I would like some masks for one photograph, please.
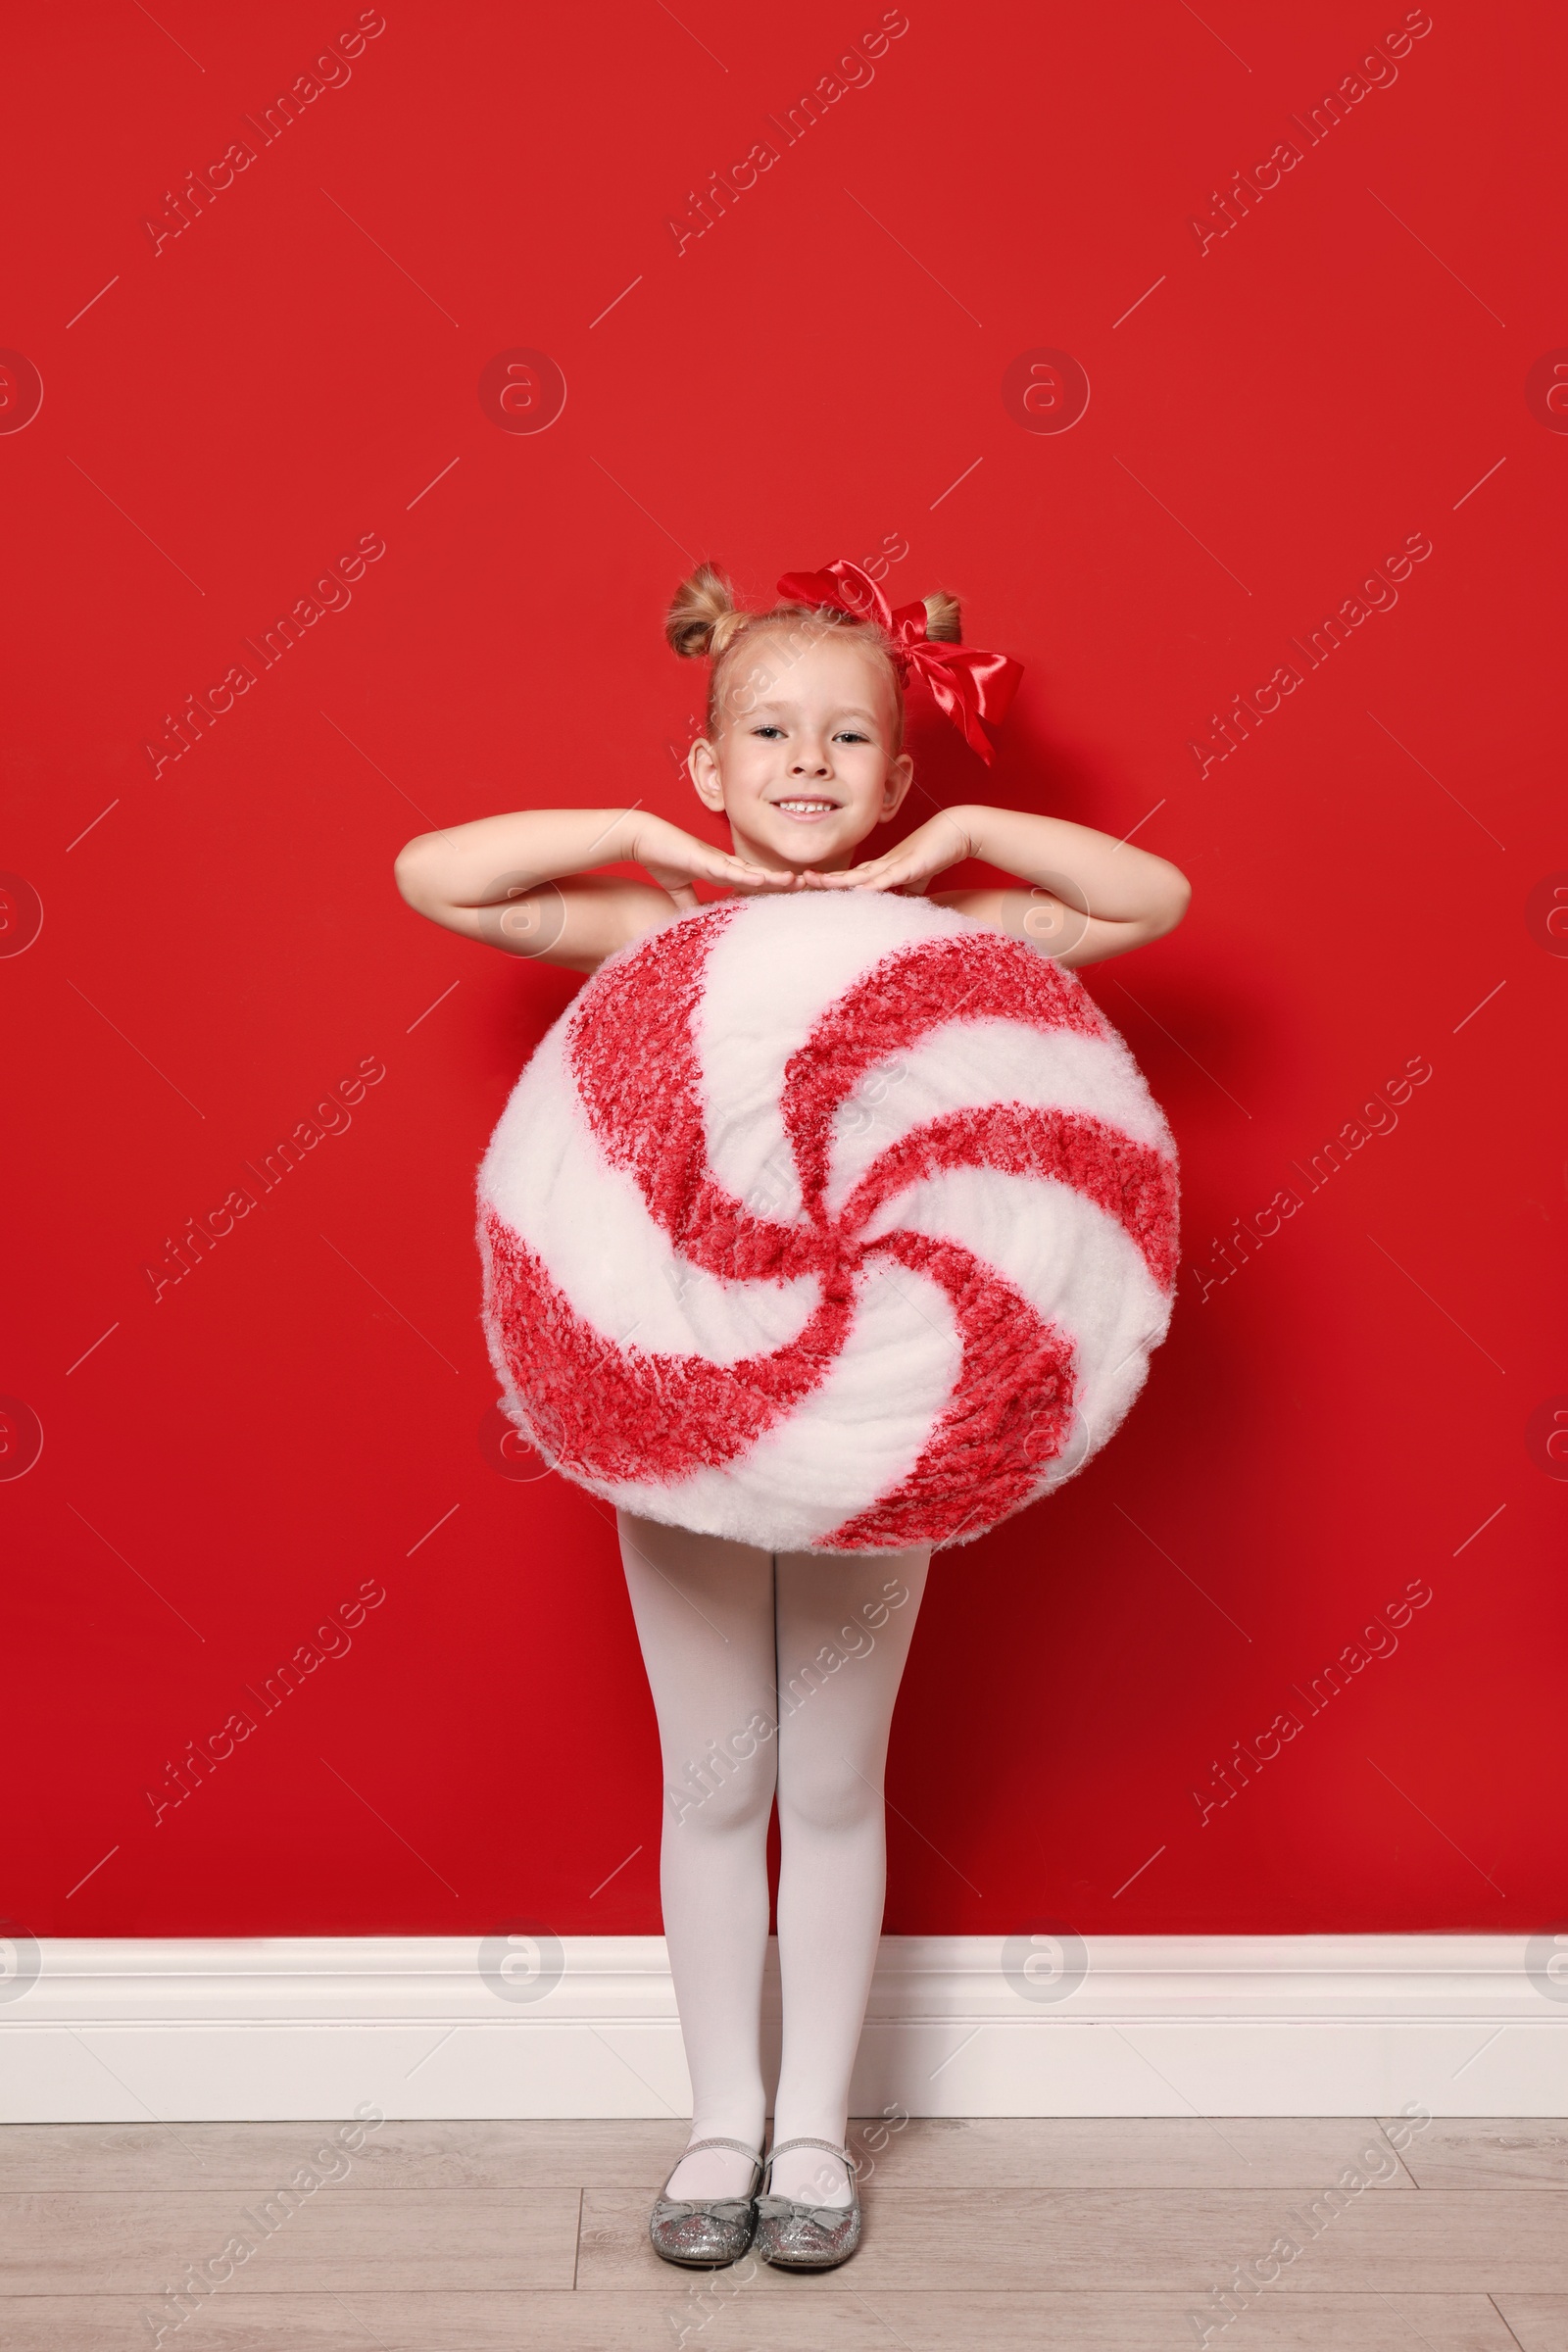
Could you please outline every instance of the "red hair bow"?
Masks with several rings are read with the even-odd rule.
[[[991,762],[992,748],[981,721],[996,725],[1005,714],[1022,674],[1022,665],[1007,656],[927,638],[926,607],[917,602],[893,610],[874,581],[858,564],[842,559],[815,572],[790,572],[779,578],[778,593],[789,601],[877,623],[890,638],[902,678],[916,672],[925,682],[938,706],[984,761]]]

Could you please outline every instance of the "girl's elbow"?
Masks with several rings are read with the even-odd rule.
[[[1190,881],[1176,869],[1172,868],[1170,882],[1162,897],[1156,919],[1158,928],[1157,935],[1163,935],[1175,929],[1185,917],[1192,898],[1192,887]]]
[[[425,847],[431,836],[416,836],[404,846],[395,858],[393,872],[395,884],[400,894],[409,905],[421,909],[427,896],[428,873]]]

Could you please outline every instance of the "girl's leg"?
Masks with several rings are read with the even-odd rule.
[[[692,2139],[728,2136],[760,2148],[766,2117],[760,2064],[760,1995],[768,1931],[766,1839],[775,1783],[775,1651],[772,1554],[749,1545],[675,1529],[620,1511],[616,1514],[629,1593],[659,1723],[665,1784],[661,1875],[663,1919],[694,2101]],[[709,2149],[678,2166],[668,2191],[675,2198],[744,2195],[752,2177],[745,2159],[730,2151]]]
[[[778,1675],[778,1797],[782,1857],[777,1911],[783,2012],[782,2063],[774,2113],[774,2143],[804,2135],[845,2144],[849,2092],[882,1925],[886,1876],[883,1776],[893,1709],[925,1584],[930,1552],[922,1548],[863,1555],[778,1554],[775,1585]],[[799,2150],[781,2159],[771,2183],[776,2194],[823,2204],[849,2201],[845,2168],[820,2151]]]

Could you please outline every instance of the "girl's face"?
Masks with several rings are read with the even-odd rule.
[[[854,852],[877,824],[895,815],[912,780],[912,759],[895,750],[899,703],[885,664],[861,644],[830,627],[794,626],[751,633],[726,671],[717,737],[698,740],[688,758],[689,772],[706,808],[728,816],[736,854],[771,868],[840,870],[855,862]]]

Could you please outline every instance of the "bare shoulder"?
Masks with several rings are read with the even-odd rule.
[[[1064,901],[1043,885],[1028,889],[981,888],[931,894],[933,904],[943,905],[1013,939],[1018,939],[1069,971],[1121,956],[1163,935],[1178,918],[1158,912],[1121,920],[1102,917]]]
[[[669,893],[656,884],[610,876],[579,874],[526,886],[520,881],[506,896],[474,906],[446,901],[424,909],[446,929],[523,959],[547,962],[591,974],[606,958],[640,936],[677,919],[681,910]]]
[[[611,956],[641,937],[679,919],[682,908],[660,885],[616,877],[586,874],[546,882],[526,891],[506,906],[481,910],[498,918],[493,944],[514,954],[591,974]]]
[[[994,886],[927,892],[929,903],[968,916],[994,929],[1018,937],[1027,936],[1023,919],[1037,900],[1028,890]]]

